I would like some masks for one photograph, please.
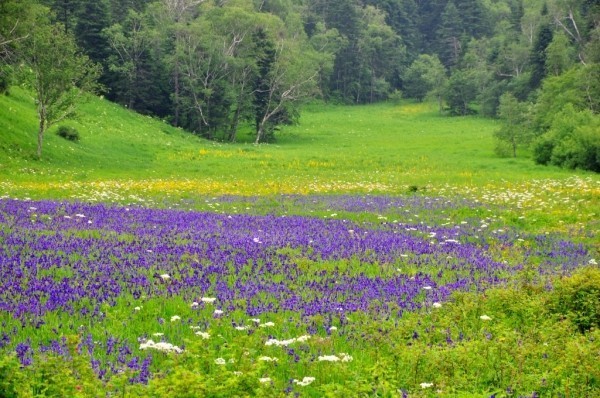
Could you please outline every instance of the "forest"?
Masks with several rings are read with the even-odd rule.
[[[39,153],[41,157],[41,140],[46,127],[70,113],[77,94],[72,86],[96,93],[139,113],[159,118],[209,140],[235,142],[240,130],[252,128],[256,143],[274,141],[279,126],[297,121],[303,103],[315,100],[347,104],[365,104],[390,100],[436,101],[442,114],[455,117],[474,114],[501,119],[501,128],[495,133],[497,155],[509,157],[526,149],[537,163],[600,171],[600,0],[280,0],[1,0],[0,5],[0,90],[8,91],[11,85],[25,85],[36,91],[40,118]]]

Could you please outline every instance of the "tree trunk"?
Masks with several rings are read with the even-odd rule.
[[[175,62],[174,81],[174,102],[175,104],[173,125],[177,127],[179,124],[179,115],[180,111],[179,96],[180,89],[179,78],[179,59],[177,58]]]
[[[255,144],[259,144],[261,141],[263,134],[264,136],[264,131],[265,121],[262,121],[258,124],[257,129],[257,136],[255,142]]]
[[[40,119],[39,124],[38,136],[37,145],[37,154],[38,160],[41,160],[42,156],[42,152],[43,136],[45,132],[46,127],[46,123],[45,116],[43,110],[41,110],[39,116]]]

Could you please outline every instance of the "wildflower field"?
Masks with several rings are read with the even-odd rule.
[[[210,155],[216,171],[235,166],[242,147],[196,150],[182,140],[179,154],[199,153],[178,175],[168,177],[165,165],[186,160],[165,157],[145,175],[114,174],[47,163],[28,165],[26,159],[5,162],[0,187],[0,396],[197,397],[209,396],[406,397],[452,396],[461,397],[592,397],[600,395],[600,291],[599,248],[600,180],[596,175],[531,168],[503,178],[464,166],[446,170],[449,182],[442,182],[442,167],[402,172],[374,153],[359,159],[363,173],[347,171],[353,160],[334,153],[329,160],[305,148],[284,157],[279,148],[259,147],[253,155],[266,172],[240,176],[193,173]],[[283,143],[311,122],[322,123],[323,113],[317,112],[282,138]],[[364,141],[357,140],[350,151],[365,150]],[[502,161],[485,166],[501,172]],[[300,173],[306,167],[315,169],[315,173]],[[29,170],[15,178],[14,170]],[[479,130],[470,136],[476,143]]]

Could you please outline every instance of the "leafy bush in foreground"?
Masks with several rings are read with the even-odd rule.
[[[591,267],[583,269],[572,277],[560,280],[556,283],[556,287],[552,297],[552,309],[557,313],[567,318],[577,326],[580,332],[586,332],[593,328],[600,328],[600,269]]]
[[[503,397],[568,396],[587,397],[596,396],[600,391],[600,364],[597,360],[597,353],[600,348],[600,330],[594,327],[575,333],[580,326],[581,317],[560,318],[551,315],[559,308],[554,304],[565,299],[581,311],[598,298],[597,288],[600,272],[596,269],[585,269],[571,277],[558,280],[554,292],[541,287],[490,289],[485,294],[457,293],[450,302],[434,305],[413,313],[406,313],[400,318],[374,319],[362,313],[355,313],[346,331],[346,339],[355,346],[377,345],[378,349],[372,365],[365,367],[348,367],[341,363],[314,364],[301,362],[299,366],[316,371],[317,381],[305,387],[290,379],[288,385],[263,377],[273,365],[280,372],[290,372],[286,364],[276,365],[253,361],[244,354],[252,350],[253,334],[245,335],[227,344],[226,350],[240,361],[238,367],[244,372],[234,372],[228,365],[218,366],[213,363],[214,348],[201,343],[191,344],[183,354],[167,354],[170,358],[148,384],[129,385],[128,380],[136,376],[134,371],[128,371],[101,384],[94,375],[87,356],[73,351],[73,356],[67,359],[50,356],[37,358],[30,367],[21,367],[13,354],[0,358],[0,384],[6,397],[53,396],[89,396],[166,397],[285,396],[296,393],[302,396],[328,397],[345,396],[468,396],[473,395]]]

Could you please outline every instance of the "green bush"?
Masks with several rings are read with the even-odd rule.
[[[70,141],[75,142],[79,141],[80,138],[79,133],[74,127],[68,126],[60,126],[57,131],[57,135],[65,139]]]
[[[552,157],[552,153],[555,146],[554,140],[550,137],[545,135],[540,137],[534,142],[533,149],[533,156],[534,160],[537,164],[548,165]]]
[[[539,164],[551,164],[567,168],[588,170],[600,172],[600,118],[589,110],[577,111],[569,103],[555,116],[550,130],[536,140],[533,148],[534,160]]]
[[[583,269],[572,276],[563,279],[557,282],[552,296],[551,305],[552,311],[572,321],[582,333],[594,328],[600,328],[600,269],[591,267]]]
[[[5,74],[0,70],[0,94],[9,94],[10,80],[9,76]]]

